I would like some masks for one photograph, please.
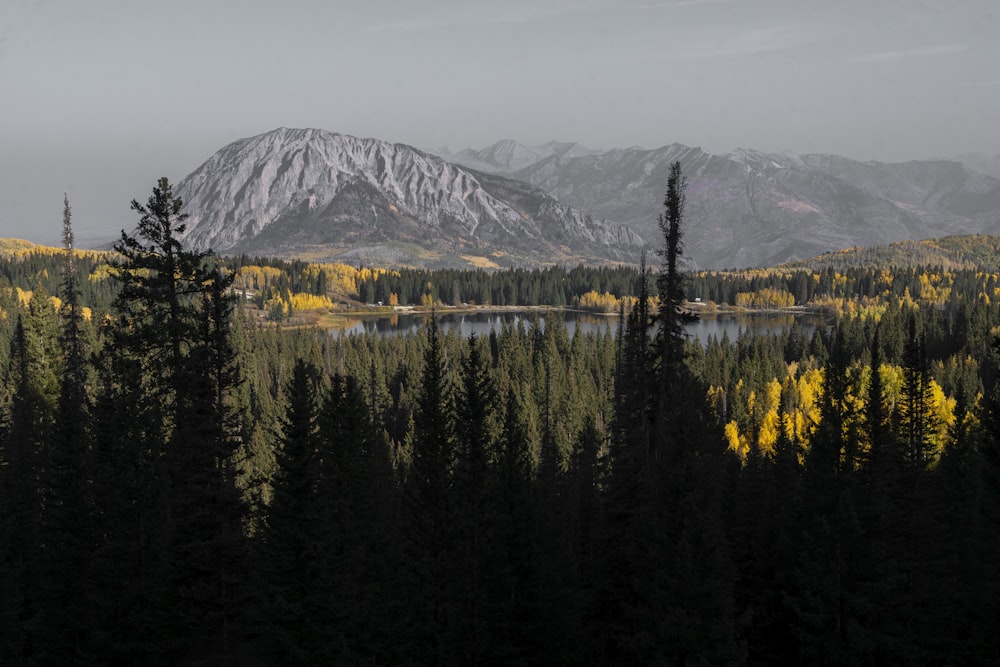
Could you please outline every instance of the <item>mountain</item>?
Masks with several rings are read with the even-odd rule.
[[[699,148],[673,144],[656,149],[632,148],[582,154],[553,150],[532,163],[505,172],[502,160],[493,158],[490,164],[502,174],[531,183],[565,204],[600,218],[625,224],[657,247],[661,234],[657,226],[670,164],[679,159],[688,181],[684,244],[684,256],[691,268],[767,266],[843,248],[956,234],[1000,232],[1000,179],[974,172],[957,162],[940,160],[899,163],[860,162],[832,155],[771,154],[742,149],[723,155],[712,155]],[[485,160],[499,151],[521,158],[510,162],[514,166],[525,163],[532,150],[502,142],[482,151],[463,151],[460,155]]]
[[[954,161],[960,162],[970,169],[979,173],[995,177],[1000,178],[1000,155],[991,156],[980,153],[967,153],[955,156]]]
[[[455,154],[443,149],[438,153],[447,160],[472,169],[489,173],[512,173],[532,165],[546,158],[557,155],[566,158],[600,154],[601,150],[584,147],[577,143],[552,141],[539,146],[527,146],[506,138],[482,149],[466,149]]]
[[[785,263],[775,268],[788,270],[805,269],[816,272],[831,268],[840,272],[859,267],[883,270],[890,273],[897,268],[940,267],[946,271],[971,270],[995,273],[1000,270],[1000,236],[979,234],[952,236],[914,241],[907,240],[884,245],[848,248],[823,254],[816,257]]]
[[[566,141],[528,147],[508,139],[479,150],[468,149],[442,157],[404,145],[326,132],[283,128],[227,145],[176,186],[190,213],[187,240],[193,247],[211,247],[220,252],[258,254],[383,265],[499,266],[618,261],[637,262],[641,248],[658,249],[662,235],[657,223],[671,163],[679,159],[688,182],[683,254],[689,268],[769,266],[845,248],[962,234],[1000,234],[1000,180],[956,161],[936,160],[899,163],[859,162],[835,155],[771,153],[742,149],[719,155],[676,143],[658,148],[596,150]]]
[[[645,242],[627,227],[595,219],[559,202],[532,185],[498,175],[470,170],[409,146],[315,130],[282,128],[227,145],[179,183],[175,190],[190,214],[184,240],[193,248],[212,248],[219,252],[305,257],[376,264],[431,265],[518,265],[557,262],[631,261]]]

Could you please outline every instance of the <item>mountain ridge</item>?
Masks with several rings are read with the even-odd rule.
[[[1000,179],[974,171],[956,161],[931,160],[896,163],[864,162],[830,154],[769,153],[743,148],[716,155],[697,148],[675,143],[652,149],[634,147],[581,155],[552,153],[508,175],[537,186],[574,208],[630,226],[643,238],[657,238],[663,193],[670,164],[679,159],[688,182],[685,228],[685,256],[690,266],[697,268],[764,266],[809,257],[840,248],[956,234],[1000,232]]]
[[[505,266],[553,263],[637,262],[642,249],[656,251],[661,234],[658,224],[670,164],[680,160],[688,184],[684,234],[684,260],[689,268],[731,268],[775,265],[840,249],[959,234],[1000,233],[1000,179],[977,172],[956,161],[863,162],[828,154],[770,153],[740,148],[721,155],[674,142],[657,148],[592,149],[573,142],[553,141],[530,147],[508,139],[482,149],[466,149],[444,157],[405,145],[320,130],[280,128],[226,145],[178,184],[176,191],[192,213],[185,240],[198,248],[359,263],[444,266],[491,265]]]
[[[630,261],[645,241],[629,229],[584,215],[526,183],[471,170],[404,144],[366,139],[321,130],[282,128],[227,144],[176,186],[190,213],[184,241],[197,248],[286,256],[327,251],[330,257],[362,247],[377,249],[382,246],[399,260],[400,242],[432,252],[449,247],[454,258],[467,254],[495,257],[499,262],[534,264],[577,258],[584,261]]]

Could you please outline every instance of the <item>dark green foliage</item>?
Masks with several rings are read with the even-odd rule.
[[[319,450],[318,417],[318,373],[315,367],[301,360],[296,363],[287,389],[288,409],[284,424],[282,440],[277,452],[277,470],[274,482],[274,491],[262,537],[264,558],[262,571],[267,602],[262,620],[270,630],[264,635],[279,646],[282,654],[295,664],[308,664],[331,658],[324,639],[329,607],[335,600],[328,580],[332,575],[327,568],[325,548],[330,546],[326,535],[332,518],[327,499],[320,496],[320,484],[323,473],[323,462]]]
[[[619,377],[627,378],[619,394],[616,436],[613,446],[606,517],[602,591],[598,597],[604,637],[597,649],[605,662],[616,664],[729,664],[741,660],[735,625],[733,586],[734,570],[722,515],[727,477],[733,469],[725,454],[721,432],[703,399],[704,393],[686,364],[683,326],[691,317],[681,310],[684,299],[683,279],[679,270],[684,182],[678,162],[672,166],[661,225],[664,235],[664,265],[657,282],[660,294],[658,330],[652,343],[648,340],[645,298],[641,298],[622,338]]]
[[[87,258],[28,256],[0,264],[0,358],[4,368],[0,437],[0,661],[11,664],[992,664],[998,652],[1000,423],[991,330],[999,320],[991,278],[956,272],[947,297],[916,310],[901,296],[921,290],[924,271],[862,268],[769,274],[683,276],[679,271],[684,182],[676,166],[667,187],[659,319],[652,319],[645,270],[591,269],[489,272],[403,272],[363,286],[377,298],[384,289],[451,300],[563,303],[591,289],[640,296],[635,308],[621,312],[619,336],[571,334],[556,315],[518,322],[470,341],[436,328],[400,336],[329,336],[326,332],[259,327],[232,311],[229,274],[206,255],[186,252],[178,239],[183,213],[165,180],[142,207],[139,235],[122,239],[119,292],[95,290]],[[812,336],[795,327],[768,335],[747,330],[700,346],[684,340],[684,292],[721,300],[768,287],[788,290],[800,302],[816,297],[893,296],[877,313],[820,322]],[[773,381],[824,366],[820,421],[778,430],[773,452],[757,446],[764,420],[748,405]],[[939,442],[931,404],[931,379],[957,400],[956,419]],[[283,288],[320,293],[326,287],[300,263],[275,261]],[[750,448],[742,465],[726,450],[720,423],[735,419]],[[779,422],[802,406],[790,381],[780,391]],[[892,369],[879,376],[879,365],[902,367],[904,401],[893,406]],[[105,308],[114,308],[87,321],[82,306]],[[58,291],[63,307],[51,308],[46,290]],[[33,290],[31,302],[7,287]],[[63,220],[71,249],[68,202]]]

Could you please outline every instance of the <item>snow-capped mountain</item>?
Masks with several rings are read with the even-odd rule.
[[[251,253],[407,264],[462,264],[462,256],[482,256],[502,265],[560,261],[632,260],[644,241],[627,227],[591,218],[559,202],[528,183],[470,170],[409,146],[315,130],[282,128],[225,146],[176,186],[190,216],[184,240],[193,247],[232,253]]]
[[[965,233],[1000,233],[1000,179],[974,172],[956,161],[920,161],[894,164],[856,161],[833,155],[769,154],[743,148],[721,156],[676,143],[656,149],[630,148],[580,155],[554,151],[526,167],[500,173],[531,183],[565,204],[603,219],[626,224],[655,247],[661,244],[658,223],[671,162],[679,160],[688,182],[683,252],[690,267],[706,268],[761,266],[799,259],[842,248]],[[507,153],[526,156],[528,151],[504,143]]]

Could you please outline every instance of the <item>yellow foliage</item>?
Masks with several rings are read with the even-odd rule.
[[[576,306],[583,309],[606,313],[613,313],[618,311],[623,302],[626,310],[630,309],[636,300],[634,297],[627,297],[624,299],[620,299],[607,292],[599,293],[594,290],[592,290],[576,298]]]
[[[746,453],[741,444],[741,440],[737,423],[735,421],[726,422],[724,429],[724,436],[728,446],[735,453],[740,454],[741,458],[744,458]]]
[[[311,310],[328,310],[332,308],[333,304],[330,298],[326,296],[321,296],[305,293],[295,293],[290,296],[290,302],[293,310],[296,312]]]
[[[765,414],[761,423],[758,435],[758,445],[761,451],[769,455],[773,455],[780,432],[780,418],[777,410],[770,410]]]
[[[236,276],[234,283],[234,287],[239,290],[262,290],[273,281],[275,281],[284,273],[281,269],[274,267],[248,265],[240,268]]]
[[[737,294],[735,298],[735,305],[742,308],[768,309],[779,308],[788,308],[794,305],[795,300],[793,295],[786,290],[782,290],[768,287],[756,292],[742,292]]]
[[[957,402],[955,398],[947,397],[942,389],[935,380],[931,379],[929,383],[932,409],[937,427],[936,431],[930,435],[930,440],[936,449],[939,456],[948,442],[949,428],[955,424],[956,416],[954,412]]]
[[[89,281],[96,282],[108,279],[114,276],[113,267],[110,263],[102,263],[95,266],[94,270],[92,272],[88,277]]]

